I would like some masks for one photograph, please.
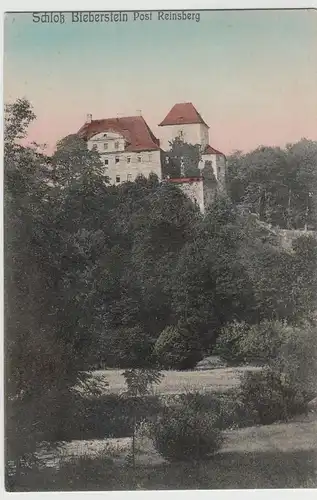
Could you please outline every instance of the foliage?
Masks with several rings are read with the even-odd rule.
[[[307,403],[313,398],[317,391],[316,378],[316,363],[317,359],[316,340],[317,331],[315,325],[310,322],[302,322],[297,326],[289,325],[285,322],[271,321],[264,321],[258,325],[254,325],[245,330],[245,325],[234,325],[226,331],[219,339],[219,345],[225,355],[230,357],[230,349],[233,341],[232,356],[233,360],[238,360],[252,364],[257,363],[265,367],[262,372],[248,373],[243,377],[240,397],[242,404],[248,408],[248,412],[257,423],[270,423],[275,421],[288,419],[293,414],[305,411]]]
[[[52,157],[52,180],[60,186],[64,187],[69,186],[78,181],[93,182],[94,180],[98,180],[103,173],[103,166],[99,155],[96,150],[88,150],[86,142],[75,134],[72,134],[60,140],[57,144],[56,150]]]
[[[241,351],[241,347],[240,345],[242,340],[247,334],[250,326],[243,322],[234,321],[234,322],[223,327],[222,331],[217,339],[216,344],[213,351],[214,354],[218,354],[222,359],[229,363],[236,364],[243,363],[245,360]]]
[[[176,138],[169,143],[170,149],[165,153],[165,157],[163,159],[163,178],[168,176],[172,178],[184,176],[185,177],[200,176],[200,172],[198,165],[201,157],[199,145],[194,145],[187,143],[182,138]]]
[[[133,425],[131,452],[127,460],[130,461],[135,469],[136,447],[136,433],[141,421],[146,417],[146,412],[144,412],[147,404],[147,400],[146,397],[152,389],[154,384],[158,384],[162,380],[163,376],[159,371],[155,370],[129,369],[123,372],[127,387],[127,391],[124,394],[124,396],[130,398],[132,405],[131,411],[129,412]]]
[[[144,368],[153,364],[153,358],[152,354],[153,348],[153,343],[141,326],[129,327],[122,326],[113,332],[105,348],[105,355],[108,366],[123,368]]]
[[[135,182],[112,186],[107,183],[97,151],[89,151],[85,142],[73,134],[59,141],[55,153],[49,158],[36,144],[26,145],[27,127],[35,118],[31,105],[23,98],[5,107],[4,154],[5,312],[6,446],[8,454],[19,459],[44,437],[54,439],[58,436],[58,427],[72,404],[71,388],[87,378],[87,371],[99,361],[111,365],[118,360],[128,368],[154,368],[156,361],[151,349],[161,357],[163,365],[184,369],[192,367],[204,353],[212,352],[219,333],[224,330],[228,338],[222,344],[228,358],[232,344],[235,358],[241,349],[243,359],[270,358],[284,367],[276,368],[284,373],[287,364],[293,368],[287,375],[310,384],[308,372],[314,373],[311,353],[304,347],[313,343],[314,327],[301,324],[302,318],[313,317],[316,300],[316,241],[306,236],[295,241],[291,252],[282,248],[275,231],[268,226],[267,221],[283,227],[301,227],[314,223],[315,183],[316,145],[311,141],[302,141],[283,150],[276,148],[261,148],[248,155],[237,154],[229,160],[230,199],[218,195],[205,217],[175,185],[160,182],[156,176],[137,178]],[[176,141],[170,153],[176,162],[183,156],[186,176],[198,169],[199,153],[197,147]],[[249,334],[240,337],[236,321],[248,325]],[[249,210],[259,212],[258,218],[249,214]],[[259,348],[256,353],[251,348],[257,344]]]
[[[217,349],[220,355],[224,355],[228,359],[232,361],[240,361],[252,364],[268,365],[273,368],[277,368],[285,373],[292,374],[292,379],[298,383],[302,382],[302,386],[309,390],[314,390],[314,381],[317,357],[316,342],[317,331],[314,322],[308,321],[303,321],[296,325],[292,325],[285,322],[265,320],[259,324],[250,325],[235,323],[224,329],[223,333],[219,338],[217,344]]]
[[[247,407],[250,414],[253,418],[255,424],[260,424],[264,425],[273,423],[280,420],[284,421],[297,414],[304,413],[307,411],[307,405],[311,397],[311,393],[301,387],[292,380],[283,372],[270,368],[266,368],[259,372],[250,372],[245,374],[242,380],[240,392],[243,405]]]
[[[244,234],[236,212],[230,201],[219,198],[214,203],[205,217],[193,230],[196,239],[187,242],[181,251],[175,267],[172,272],[171,288],[172,302],[175,317],[174,322],[179,318],[190,325],[197,333],[205,350],[211,349],[222,326],[235,318],[244,319],[252,319],[253,311],[255,307],[252,284],[248,276],[245,264],[239,254],[241,247],[244,243]]]
[[[178,396],[175,406],[181,408],[185,407],[197,412],[202,413],[206,412],[212,415],[215,427],[220,430],[244,427],[255,425],[254,424],[253,416],[248,407],[244,404],[240,395],[236,390],[231,390],[224,393],[216,393],[206,390],[200,391],[188,391]]]
[[[128,369],[123,372],[127,387],[127,394],[132,397],[144,396],[150,392],[154,384],[159,384],[164,376],[157,370],[135,369]]]
[[[299,143],[287,145],[285,149],[262,146],[247,154],[236,152],[228,158],[228,185],[231,198],[234,202],[242,205],[252,212],[259,214],[260,219],[283,228],[303,228],[308,226],[316,227],[316,205],[315,201],[317,189],[316,165],[317,157],[317,143],[303,138]]]
[[[215,419],[211,413],[198,411],[194,408],[182,404],[179,408],[166,408],[162,415],[158,419],[153,426],[152,431],[153,441],[158,452],[165,458],[172,460],[181,460],[190,461],[207,459],[218,450],[222,442],[221,435],[215,424]]]
[[[6,106],[5,127],[4,187],[5,191],[5,306],[6,328],[5,347],[6,365],[6,451],[8,458],[22,460],[24,454],[33,451],[38,440],[43,438],[43,428],[53,441],[58,431],[59,422],[67,410],[70,388],[78,379],[86,376],[83,370],[89,362],[90,352],[87,335],[93,327],[87,309],[83,317],[83,292],[80,288],[88,265],[83,266],[83,253],[77,269],[72,265],[79,254],[75,239],[64,223],[68,213],[67,206],[68,190],[54,187],[50,181],[52,170],[51,162],[35,145],[27,146],[20,142],[27,134],[26,127],[35,117],[31,106],[25,99]],[[69,283],[76,277],[77,291]],[[76,233],[76,219],[73,212],[71,216]],[[86,185],[92,185],[86,175]],[[92,336],[89,345],[94,345]]]
[[[193,331],[184,325],[184,326],[180,324],[175,327],[173,326],[169,326],[164,329],[157,340],[154,349],[154,353],[159,363],[165,368],[184,369],[189,369],[194,367],[202,358],[202,349],[199,340]]]

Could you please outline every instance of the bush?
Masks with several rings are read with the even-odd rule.
[[[261,371],[245,373],[242,379],[240,393],[241,401],[251,416],[255,424],[270,424],[277,421],[286,421],[293,416],[307,411],[307,405],[311,398],[311,394],[295,383],[283,372],[267,367]]]
[[[311,322],[302,322],[297,325],[290,325],[283,321],[269,321],[265,320],[259,324],[249,326],[244,323],[234,323],[224,328],[222,333],[217,342],[216,350],[222,358],[229,362],[249,363],[270,366],[286,373],[298,382],[301,381],[304,389],[308,384],[311,389],[316,387],[317,347],[317,326]]]
[[[158,419],[152,429],[152,437],[157,451],[165,458],[172,461],[177,460],[189,461],[206,459],[216,452],[219,448],[222,442],[221,435],[215,424],[215,419],[212,415],[205,411],[198,411],[193,407],[181,405],[181,407],[173,408],[165,408],[164,412]]]
[[[232,360],[238,360],[247,363],[259,364],[265,367],[262,372],[248,373],[242,378],[241,395],[242,405],[247,405],[247,413],[255,423],[268,424],[280,420],[285,420],[298,413],[306,412],[307,403],[316,395],[317,339],[317,327],[311,322],[302,322],[295,326],[279,321],[264,321],[259,324],[246,328],[244,324],[234,324],[227,327],[218,342],[218,348],[222,349],[221,354]]]
[[[260,324],[250,325],[243,322],[240,323],[236,322],[226,326],[217,340],[216,347],[216,351],[222,359],[233,364],[241,364],[250,363],[263,365],[275,359],[281,346],[285,339],[286,329],[289,328],[284,322],[263,320]]]
[[[169,326],[164,329],[157,340],[154,349],[154,354],[158,361],[164,368],[181,370],[193,368],[202,358],[202,349],[198,336],[185,326],[180,325],[176,326]]]
[[[235,365],[235,364],[239,364],[244,362],[244,358],[241,352],[240,343],[243,338],[247,335],[250,326],[243,322],[240,323],[236,321],[225,326],[222,330],[216,342],[213,352],[213,354],[219,355],[221,359],[225,360],[227,363]]]
[[[181,394],[178,399],[179,399],[179,404],[198,412],[207,412],[213,416],[215,427],[220,430],[224,430],[230,428],[237,428],[249,426],[254,424],[254,422],[248,408],[243,403],[235,390],[224,393],[200,392],[199,391],[189,392],[185,394]]]

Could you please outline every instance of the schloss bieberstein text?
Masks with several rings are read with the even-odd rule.
[[[90,12],[79,11],[75,12],[32,12],[33,23],[62,24],[70,22],[73,23],[108,23],[117,22],[140,21],[150,21],[154,20],[163,21],[193,21],[200,22],[200,13],[191,11],[151,11],[109,12]]]

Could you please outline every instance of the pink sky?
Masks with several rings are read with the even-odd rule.
[[[312,11],[264,11],[260,12],[203,12],[199,23],[163,22],[114,24],[104,26],[93,24],[38,25],[33,23],[30,14],[7,15],[5,25],[5,101],[25,96],[33,103],[37,119],[29,131],[30,140],[49,144],[49,151],[53,150],[56,141],[65,135],[76,132],[84,122],[87,114],[92,112],[93,118],[136,115],[139,109],[154,133],[159,137],[158,124],[176,102],[191,101],[209,125],[211,145],[227,154],[234,150],[249,150],[261,145],[282,145],[305,138],[317,140],[317,13]]]

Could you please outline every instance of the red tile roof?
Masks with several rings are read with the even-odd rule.
[[[203,124],[209,128],[201,116],[195,108],[192,103],[181,103],[175,104],[164,119],[159,125],[160,126],[170,125],[193,124]]]
[[[221,155],[225,157],[225,155],[221,152],[215,149],[209,145],[207,145],[203,153],[201,154],[206,155],[213,155],[211,154]]]
[[[127,142],[126,151],[135,152],[144,151],[159,150],[160,146],[159,139],[156,138],[142,116],[134,116],[130,117],[125,117],[93,120],[89,123],[85,123],[77,133],[81,137],[87,141],[95,135],[103,132],[112,131],[116,132],[124,136]]]
[[[172,178],[166,179],[168,182],[180,184],[183,183],[187,183],[198,182],[203,181],[203,177],[183,177],[179,178]]]

